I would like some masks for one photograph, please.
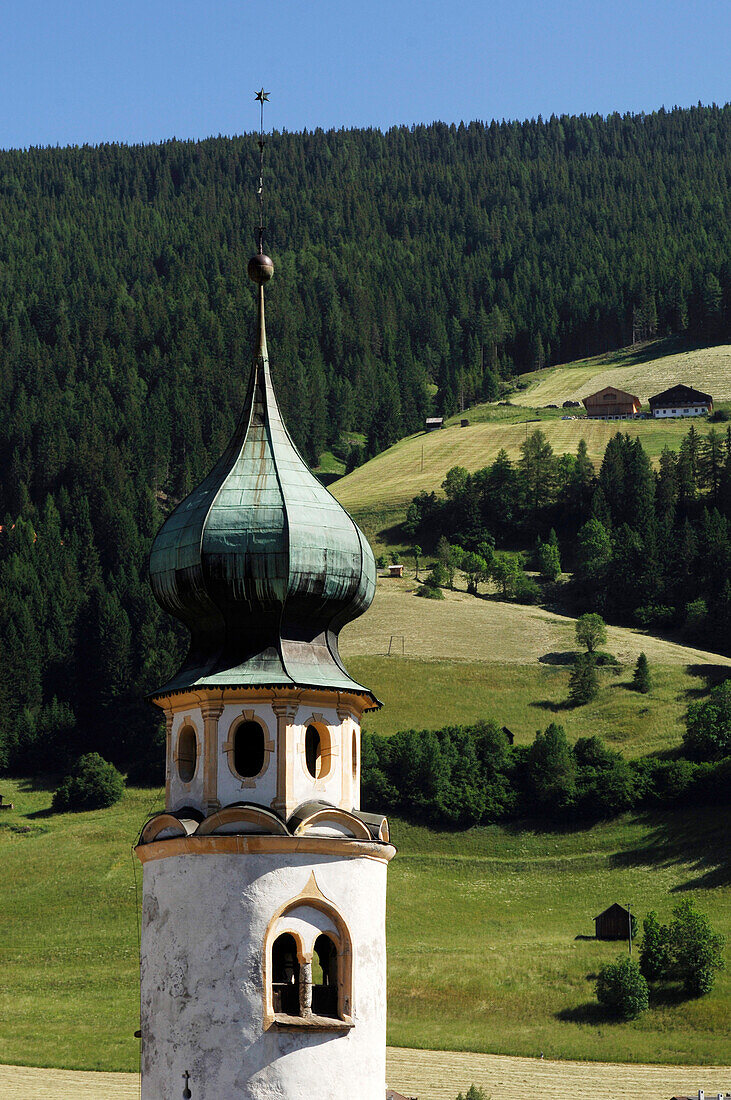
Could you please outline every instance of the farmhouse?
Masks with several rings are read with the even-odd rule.
[[[636,396],[611,386],[607,386],[601,390],[582,399],[589,418],[609,420],[622,419],[636,416],[641,406],[640,399]]]
[[[679,384],[649,398],[649,405],[653,418],[707,415],[713,411],[713,401],[712,396],[685,385]]]
[[[595,917],[595,938],[602,940],[628,940],[631,918],[629,910],[615,903]]]

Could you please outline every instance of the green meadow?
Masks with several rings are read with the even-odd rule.
[[[680,1003],[669,988],[640,1020],[622,1025],[605,1020],[593,1005],[593,973],[627,946],[592,941],[593,917],[612,901],[629,902],[640,916],[653,906],[666,917],[678,899],[692,895],[726,935],[731,934],[731,871],[724,835],[726,809],[701,807],[662,816],[623,819],[578,832],[555,833],[493,827],[452,834],[435,833],[394,820],[392,833],[399,852],[389,869],[389,1044],[398,1045],[610,1061],[712,1063],[727,1060],[727,1024],[731,1011],[731,974],[722,974],[711,996]],[[83,814],[49,815],[50,791],[22,782],[2,781],[2,792],[17,808],[4,813],[0,830],[0,857],[3,866],[0,924],[0,1063],[134,1071],[138,1063],[138,952],[135,880],[142,879],[130,848],[151,806],[160,804],[150,791],[131,790],[117,807]]]
[[[630,903],[640,917],[654,906],[665,919],[678,899],[691,895],[731,940],[731,886],[726,807],[687,806],[672,814],[635,816],[572,832],[539,832],[515,825],[441,834],[394,820],[391,833],[400,851],[389,870],[389,1044],[399,1046],[625,1062],[713,1063],[727,1060],[727,1022],[731,1015],[731,973],[722,974],[711,996],[680,1003],[673,988],[665,990],[639,1020],[621,1025],[603,1018],[593,1000],[593,976],[625,947],[592,941],[593,917],[612,902]],[[343,650],[349,670],[385,702],[384,710],[366,716],[365,728],[381,733],[495,717],[525,743],[551,720],[562,721],[571,737],[598,734],[627,755],[673,750],[680,743],[684,709],[731,669],[731,660],[632,631],[610,627],[607,648],[621,660],[619,668],[603,670],[600,694],[587,708],[564,709],[574,620],[545,611],[450,593],[443,603],[417,599],[411,581],[381,581],[370,613],[344,631]],[[16,807],[0,815],[0,1063],[132,1071],[138,1065],[138,911],[141,870],[131,848],[146,817],[163,803],[163,791],[128,790],[122,802],[107,810],[76,814],[51,814],[51,783],[4,779],[0,793]],[[649,696],[628,690],[632,663],[641,649],[648,653],[655,682]],[[403,639],[404,656],[385,655],[393,637]]]

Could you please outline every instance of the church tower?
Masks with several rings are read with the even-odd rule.
[[[383,1100],[385,1094],[386,982],[385,910],[387,865],[393,854],[386,818],[359,810],[361,714],[379,705],[370,691],[349,677],[338,652],[339,629],[368,609],[375,591],[375,565],[370,547],[356,524],[306,467],[281,420],[272,384],[265,331],[265,289],[274,267],[261,245],[248,267],[258,298],[257,334],[246,402],[231,441],[213,470],[169,516],[154,541],[149,562],[153,593],[162,608],[185,623],[191,637],[189,653],[181,669],[152,697],[166,717],[166,809],[145,823],[136,852],[143,866],[141,973],[142,1099],[154,1100]]]

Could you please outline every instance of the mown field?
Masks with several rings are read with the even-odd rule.
[[[652,1100],[673,1094],[695,1095],[698,1083],[704,1084],[707,1095],[712,1096],[724,1090],[731,1076],[731,1066],[662,1065],[572,1062],[448,1051],[435,1051],[389,1047],[386,1052],[386,1076],[388,1084],[407,1095],[418,1095],[421,1100],[454,1100],[457,1089],[464,1093],[470,1081],[490,1096],[500,1096],[502,1100],[525,1100],[526,1096],[538,1094],[545,1100],[584,1100],[588,1094],[596,1100]],[[0,1094],[6,1100],[110,1100],[139,1100],[139,1076],[135,1074],[39,1069],[0,1065]]]
[[[370,611],[343,631],[341,648],[351,672],[385,703],[384,709],[365,716],[364,728],[386,735],[407,728],[431,728],[492,717],[512,730],[518,743],[528,742],[552,720],[562,723],[571,739],[597,734],[629,756],[672,749],[680,744],[683,727],[682,718],[689,702],[703,695],[709,683],[731,673],[731,659],[676,644],[629,629],[609,627],[606,649],[620,660],[620,667],[602,669],[600,693],[588,707],[566,709],[571,655],[575,647],[573,619],[538,608],[479,599],[457,592],[447,592],[444,602],[417,599],[412,580],[379,579],[376,597]],[[630,689],[632,669],[641,650],[647,653],[654,680],[651,696],[640,695]],[[390,644],[395,655],[387,655]]]
[[[665,446],[677,450],[690,425],[685,420],[604,422],[585,419],[563,420],[566,410],[540,407],[578,398],[607,384],[628,387],[643,398],[678,382],[687,382],[712,393],[718,402],[731,400],[731,345],[665,354],[668,342],[659,342],[653,358],[653,348],[630,349],[522,376],[529,386],[511,396],[512,406],[482,405],[464,411],[470,426],[460,427],[461,416],[451,417],[443,430],[406,437],[330,486],[332,492],[354,516],[378,550],[402,541],[396,527],[403,520],[408,504],[419,491],[438,491],[449,469],[459,464],[471,472],[491,463],[502,448],[514,462],[520,458],[520,448],[529,433],[540,428],[557,454],[575,454],[582,437],[586,442],[590,459],[598,470],[608,441],[619,431],[638,437],[649,456],[656,462]],[[704,417],[696,422],[697,431],[705,434],[711,426]]]
[[[645,406],[650,396],[676,384],[686,384],[712,395],[716,403],[731,400],[731,344],[687,350],[672,351],[673,341],[657,341],[637,348],[626,348],[567,364],[559,365],[521,376],[521,382],[529,382],[528,387],[518,392],[511,400],[517,404],[533,407],[555,403],[560,405],[564,400],[578,400],[608,384],[637,395]]]

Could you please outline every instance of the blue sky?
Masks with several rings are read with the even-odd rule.
[[[255,128],[258,120],[252,93],[263,84],[272,93],[267,125],[287,129],[375,126],[383,128],[402,123],[544,116],[554,113],[649,111],[659,107],[728,101],[731,66],[731,3],[727,0],[616,0],[612,3],[570,0],[493,2],[421,0],[195,0],[0,0],[0,148],[110,141],[144,142],[237,133]]]

